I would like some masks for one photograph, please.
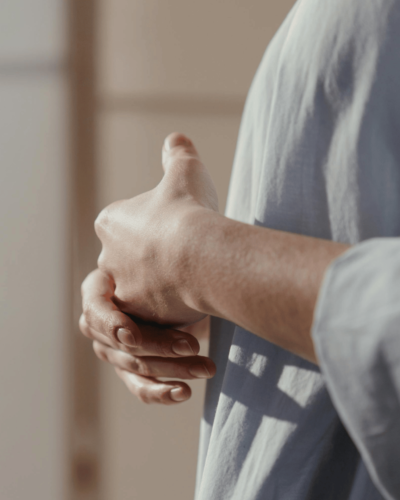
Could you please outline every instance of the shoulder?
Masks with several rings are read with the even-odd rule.
[[[308,54],[312,53],[317,54],[322,53],[326,56],[346,52],[356,53],[375,47],[384,46],[389,40],[400,40],[400,0],[299,0],[297,9],[290,28],[287,41],[290,48],[294,48],[291,42],[299,43],[298,49],[306,46]]]
[[[296,13],[284,47],[284,60],[290,61],[290,66],[296,71],[296,75],[303,75],[316,85],[321,84],[335,102],[335,95],[344,105],[348,97],[349,102],[356,103],[355,94],[366,97],[377,88],[384,88],[391,92],[400,81],[400,0],[300,0]],[[377,92],[381,97],[387,99],[382,92]]]

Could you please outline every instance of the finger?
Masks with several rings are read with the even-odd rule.
[[[202,166],[199,155],[191,140],[181,133],[174,132],[166,137],[162,150],[162,164],[165,173],[169,169],[172,163],[178,159],[185,159],[189,160],[192,159]]]
[[[86,321],[89,327],[109,338],[110,340],[119,342],[131,347],[135,347],[140,345],[142,341],[141,332],[129,316],[122,313],[112,301],[115,286],[112,278],[101,271],[101,270],[97,269],[89,274],[82,285],[83,313]]]
[[[201,356],[195,356],[177,359],[154,357],[149,356],[139,357],[120,351],[111,348],[99,342],[95,341],[93,344],[93,348],[98,358],[108,362],[120,369],[146,377],[161,377],[185,379],[211,378],[215,375],[216,369],[215,365],[211,359]]]
[[[113,340],[98,332],[89,326],[85,318],[84,314],[82,314],[79,320],[79,327],[82,334],[91,340],[96,340],[113,348],[117,349],[121,349],[121,344]]]
[[[191,335],[185,332],[166,329],[162,329],[152,326],[141,325],[140,327],[142,338],[142,345],[139,347],[129,347],[114,340],[97,331],[89,326],[84,315],[82,313],[79,323],[80,330],[86,337],[92,340],[96,340],[114,349],[123,351],[123,352],[138,356],[154,356],[170,358],[178,358],[184,356],[193,356],[197,355],[200,349],[198,341]]]
[[[218,212],[218,197],[212,180],[209,173],[201,161],[198,153],[191,140],[182,134],[177,133],[173,133],[166,138],[162,152],[162,163],[165,174],[162,181],[159,186],[163,186],[167,193],[175,197],[191,195],[199,203],[203,206]]]
[[[178,381],[164,382],[160,382],[155,379],[143,377],[117,368],[115,370],[117,374],[124,382],[130,392],[143,402],[148,404],[157,403],[167,405],[173,405],[188,400],[191,395],[191,389],[187,384]]]
[[[139,356],[151,356],[170,357],[193,356],[198,354],[200,347],[198,340],[189,333],[183,332],[177,330],[161,328],[151,325],[141,324],[137,326],[140,330],[142,338],[142,342],[139,347],[131,349],[131,352]]]

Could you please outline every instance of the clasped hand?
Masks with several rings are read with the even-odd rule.
[[[114,365],[118,374],[133,394],[146,403],[154,402],[171,404],[189,399],[191,393],[188,385],[180,381],[159,381],[159,377],[184,379],[209,378],[215,374],[215,365],[209,358],[198,356],[199,344],[193,333],[198,337],[207,327],[207,316],[195,305],[202,300],[193,300],[193,284],[190,280],[190,266],[184,249],[190,246],[185,228],[204,213],[216,213],[218,209],[217,195],[211,179],[191,141],[181,134],[171,134],[165,141],[162,153],[164,177],[156,188],[131,199],[113,203],[101,212],[95,223],[95,230],[102,243],[102,250],[98,262],[98,269],[89,274],[82,285],[83,311],[80,321],[80,328],[83,334],[92,339],[95,352],[99,358]]]

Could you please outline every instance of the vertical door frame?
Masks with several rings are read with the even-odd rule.
[[[93,353],[91,342],[79,332],[78,323],[81,312],[80,285],[84,278],[96,265],[98,246],[93,227],[96,211],[96,86],[95,69],[96,25],[98,0],[68,0],[69,8],[69,67],[70,116],[71,172],[71,253],[72,333],[70,343],[70,400],[69,461],[70,467],[68,500],[101,500],[100,471],[101,455],[99,370],[97,360]]]

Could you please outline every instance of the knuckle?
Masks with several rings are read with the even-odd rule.
[[[163,342],[159,342],[155,344],[155,350],[158,355],[163,357],[167,357],[171,356],[172,350],[170,343]]]
[[[116,339],[115,332],[119,326],[119,322],[113,313],[103,309],[99,306],[92,302],[88,307],[87,312],[85,314],[89,319],[97,325],[96,329],[101,331],[105,335],[112,340]]]
[[[91,289],[93,282],[98,280],[99,276],[99,269],[95,269],[92,271],[86,276],[81,285],[81,293],[82,297],[84,296],[87,291]]]
[[[141,387],[137,392],[137,396],[138,398],[142,403],[149,404],[151,403],[151,398],[147,389],[143,387]]]
[[[88,284],[90,279],[89,276],[91,275],[88,275],[83,281],[80,288],[82,298],[83,297],[84,297],[86,291],[88,287]]]
[[[87,334],[91,338],[92,335],[91,330],[91,326],[93,326],[96,318],[96,315],[93,309],[90,304],[85,304],[83,307],[83,315],[85,322],[84,327]]]
[[[130,371],[135,373],[139,373],[139,365],[137,359],[133,357],[131,357],[126,363],[126,369]]]
[[[103,249],[100,254],[97,260],[97,265],[99,269],[103,271],[104,270],[106,269],[106,261],[104,249]]]
[[[139,374],[146,377],[151,376],[151,371],[147,362],[140,358],[136,358],[133,362],[135,371]]]
[[[86,322],[88,322],[89,323],[91,318],[93,315],[94,311],[94,307],[93,300],[84,300],[82,303],[83,316],[85,317]]]
[[[88,278],[87,276],[82,283],[80,289],[81,293],[81,297],[83,297],[86,291]]]
[[[84,315],[82,314],[79,321],[79,328],[82,334],[86,337],[90,339],[94,338],[91,330],[85,319]]]
[[[114,219],[113,215],[118,208],[122,205],[125,200],[120,200],[115,202],[114,202],[109,205],[102,210],[97,217],[94,223],[95,232],[100,239],[110,231],[114,223]]]
[[[118,329],[119,325],[119,324],[113,314],[106,314],[103,319],[104,329],[106,336],[110,338],[111,339],[115,339],[116,337],[116,330]]]
[[[80,318],[79,319],[79,327],[81,331],[83,334],[87,327],[87,324],[85,319],[84,314],[81,314]]]
[[[95,232],[100,239],[102,234],[109,224],[110,220],[110,216],[108,207],[107,207],[101,211],[97,217],[94,223]]]
[[[108,361],[108,357],[107,354],[106,349],[103,348],[101,344],[97,342],[93,342],[93,349],[96,355],[100,360],[104,361]]]
[[[90,325],[108,337],[112,340],[116,340],[116,330],[122,325],[119,316],[113,311],[108,311],[101,302],[95,298],[89,300],[83,301],[82,307],[83,311],[82,315],[84,323],[89,327]]]

